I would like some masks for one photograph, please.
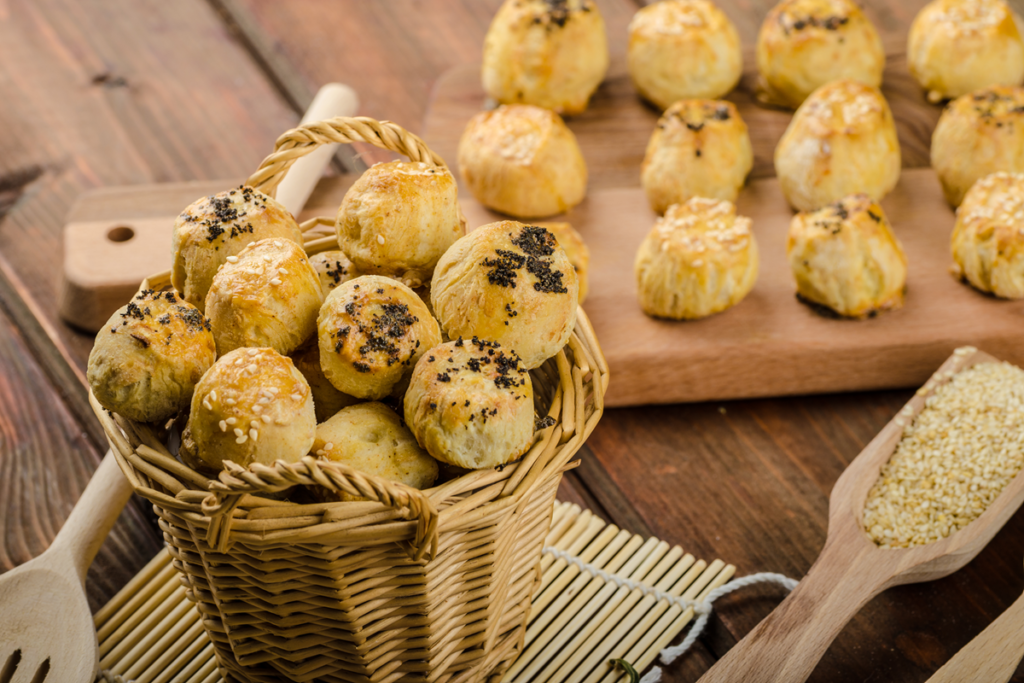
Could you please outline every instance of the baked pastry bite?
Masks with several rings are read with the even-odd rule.
[[[951,248],[954,261],[953,274],[979,290],[1007,299],[1024,299],[1024,174],[999,172],[984,177],[972,186],[956,213],[956,221],[951,240]]]
[[[221,470],[223,460],[230,460],[244,467],[255,463],[270,464],[277,460],[294,463],[308,454],[313,444],[316,426],[312,396],[308,383],[289,358],[269,348],[239,348],[220,357],[200,381],[192,398],[188,429],[194,446],[194,457],[215,470]]]
[[[319,276],[298,244],[287,239],[265,239],[253,243],[234,256],[230,256],[215,276],[207,296],[206,305],[219,355],[243,347],[270,347],[282,354],[289,354],[315,333],[317,315],[323,299]]]
[[[909,30],[907,56],[910,72],[927,93],[928,100],[935,103],[948,98],[955,98],[991,85],[1020,85],[1024,78],[1024,46],[1018,25],[1019,19],[1004,0],[933,0],[917,14]]]
[[[316,418],[318,424],[325,421],[344,408],[359,403],[359,399],[344,393],[335,388],[326,377],[321,366],[319,345],[317,338],[313,337],[289,355],[293,363],[304,377],[309,385],[312,393]]]
[[[515,352],[498,343],[475,338],[471,340],[458,339],[430,349],[417,363],[404,400],[405,420],[420,444],[434,458],[463,468],[480,469],[509,463],[525,453],[532,444],[535,428],[532,380]]]
[[[376,163],[364,172],[346,193],[337,216],[336,228],[339,245],[361,274],[386,275],[414,287],[429,281],[438,258],[465,232],[465,222],[458,204],[456,181],[447,167],[435,167],[422,162],[402,162]]]
[[[632,82],[642,97],[663,109],[682,99],[719,99],[734,88],[742,75],[742,56],[739,36],[733,24],[719,8],[707,0],[663,0],[643,7],[634,15],[629,25],[628,66]]]
[[[485,37],[483,48],[482,82],[487,95],[500,103],[524,103],[546,108],[567,115],[581,113],[586,109],[589,99],[604,78],[609,62],[604,20],[594,0],[506,0],[495,16]]]
[[[853,0],[783,0],[766,15],[757,38],[756,55],[763,98],[774,104],[796,108],[819,87],[836,80],[853,80],[878,89],[881,85],[885,56],[881,40],[874,26]]]
[[[841,316],[859,318],[902,306],[906,284],[907,260],[900,243],[894,234],[882,208],[865,193],[849,196],[815,211],[798,213],[792,220],[787,239],[787,255],[797,286],[798,298],[830,309]]]
[[[364,275],[342,284],[329,295],[320,311],[317,323],[321,365],[327,379],[339,391],[358,398],[376,400],[403,390],[416,362],[427,349],[437,345],[441,339],[439,326],[417,294],[403,283],[382,276]]]
[[[309,256],[309,261],[319,276],[322,290],[325,297],[336,287],[346,281],[361,275],[342,250],[328,250]]]
[[[978,179],[998,171],[1015,173],[1024,172],[1024,88],[1017,86],[994,86],[960,97],[948,104],[940,117],[932,136],[931,163],[939,178],[947,201],[954,207],[959,206],[967,192]]]
[[[544,228],[553,235],[565,253],[570,263],[575,270],[578,282],[578,303],[582,304],[586,296],[588,288],[589,250],[582,237],[568,222],[538,222],[535,226]]]
[[[587,167],[575,137],[559,116],[549,110],[527,105],[510,105],[479,113],[469,121],[460,139],[458,151],[458,164],[464,181],[476,199],[489,208],[518,218],[539,218],[563,213],[581,202],[586,194]]]
[[[392,409],[379,402],[367,402],[345,408],[317,427],[312,450],[319,458],[346,465],[366,474],[419,489],[429,488],[438,477],[438,463],[417,442],[414,436]],[[318,492],[322,498],[346,501],[362,499],[345,493],[336,494],[321,488]]]
[[[877,89],[855,81],[844,80],[830,83],[819,88],[798,109],[775,150],[774,162],[781,189],[789,203],[797,210],[809,211],[854,193],[862,192],[879,201],[898,183],[901,166],[900,149],[894,120],[887,102]]]
[[[752,289],[756,281],[759,267],[759,254],[749,218],[736,215],[735,207],[730,201],[695,197],[685,203],[672,205],[656,223],[639,248],[635,262],[639,303],[643,311],[650,316],[678,320],[702,318],[725,310],[741,301]]]
[[[559,351],[569,339],[575,324],[578,301],[578,281],[575,270],[562,248],[548,231],[539,226],[529,226],[513,221],[501,221],[479,227],[456,243],[439,262],[431,287],[431,304],[448,339],[477,337],[497,341],[504,347],[517,353],[527,369],[536,368]]]
[[[142,422],[154,422],[169,419],[189,406],[195,385],[214,362],[216,354],[209,321],[199,310],[170,291],[142,290],[127,304],[116,311],[98,332],[88,362],[87,377],[93,394],[103,407],[131,420]]]
[[[641,173],[641,181],[653,210],[660,215],[672,204],[683,203],[694,196],[735,201],[753,164],[753,154],[747,127],[732,102],[710,100],[682,100],[674,104],[662,115],[648,143]]]
[[[207,294],[217,270],[227,261],[227,257],[236,255],[248,245],[256,241],[269,238],[290,240],[301,246],[304,242],[301,230],[292,215],[277,201],[257,190],[244,185],[231,190],[201,198],[185,209],[175,220],[172,240],[173,262],[170,281],[185,300],[204,311]]]

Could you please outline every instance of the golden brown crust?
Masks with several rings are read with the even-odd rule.
[[[756,53],[763,97],[775,104],[796,108],[819,87],[832,81],[849,79],[877,88],[881,86],[885,57],[881,40],[874,26],[852,0],[783,0],[767,13],[758,35]]]
[[[565,253],[570,263],[575,270],[578,282],[578,303],[583,304],[588,288],[588,278],[590,254],[587,246],[578,232],[567,222],[539,222],[535,224],[549,231],[555,238]]]
[[[317,423],[322,423],[344,408],[359,403],[359,399],[344,393],[335,388],[327,379],[322,369],[318,340],[315,336],[309,340],[298,349],[289,355],[295,366],[303,375],[310,387],[312,393]]]
[[[309,256],[309,261],[316,271],[320,278],[322,291],[325,297],[339,285],[361,275],[342,250],[328,250]]]
[[[684,204],[673,205],[657,222],[638,250],[635,265],[640,306],[647,315],[677,320],[702,318],[727,309],[742,300],[750,292],[756,281],[759,267],[758,249],[749,218],[736,215],[734,204],[728,201],[694,197]]]
[[[347,192],[338,213],[336,227],[339,245],[361,274],[386,275],[413,287],[429,281],[438,259],[465,231],[465,222],[458,204],[456,182],[447,167],[435,167],[423,162],[401,162],[377,163],[362,174]]]
[[[393,410],[381,403],[371,402],[346,407],[318,427],[312,450],[320,458],[346,465],[367,474],[390,481],[398,482],[417,489],[428,489],[437,479],[439,463],[418,445],[414,436]],[[336,494],[323,490],[320,495],[325,499],[356,500],[361,499],[344,493]]]
[[[316,329],[316,318],[323,299],[319,276],[298,244],[286,239],[264,239],[251,244],[234,256],[230,256],[215,276],[206,300],[206,311],[210,317],[219,355],[242,347],[270,347],[282,354],[290,353],[312,336]]]
[[[97,334],[88,362],[87,377],[94,395],[104,407],[129,419],[141,422],[152,422],[166,420],[189,406],[195,385],[215,361],[215,347],[209,321],[199,310],[170,291],[144,290],[116,312]]]
[[[274,199],[248,186],[241,187],[199,199],[188,207],[176,218],[172,240],[173,261],[171,280],[174,287],[189,302],[204,312],[207,294],[217,270],[226,262],[228,256],[236,255],[250,243],[267,238],[288,239],[301,246],[303,242],[301,230],[292,215]]]
[[[898,182],[901,166],[900,149],[893,117],[887,102],[878,89],[853,81],[835,81],[819,88],[798,109],[775,150],[775,167],[783,193],[794,208],[804,211],[812,210],[852,194],[863,192],[880,201]]]
[[[404,400],[405,420],[421,445],[436,459],[461,467],[479,469],[506,464],[526,452],[532,443],[535,428],[532,383],[529,374],[514,353],[498,344],[474,339],[449,342],[428,351],[417,364]]]
[[[524,103],[546,108],[567,115],[581,113],[586,109],[589,98],[601,82],[608,68],[609,59],[604,21],[594,0],[506,0],[494,18],[484,39],[482,75],[483,86],[488,96],[501,103]]]
[[[312,396],[308,384],[290,359],[269,348],[240,348],[220,357],[198,384],[192,399],[189,426],[197,457],[209,467],[220,471],[223,460],[230,460],[244,467],[255,463],[270,464],[277,460],[296,462],[308,453],[313,443],[316,426]]]
[[[986,176],[972,186],[956,213],[957,217],[951,240],[951,248],[954,261],[954,275],[965,280],[981,291],[991,293],[1003,298],[1016,299],[1024,298],[1024,174],[999,172]]]
[[[431,288],[431,304],[448,339],[477,337],[496,341],[519,354],[528,369],[535,368],[554,355],[565,345],[574,328],[578,301],[578,282],[574,268],[553,236],[542,228],[511,221],[502,221],[482,226],[457,242],[439,262]]]
[[[575,137],[559,116],[548,110],[526,105],[510,105],[479,113],[467,124],[459,143],[458,162],[463,179],[477,200],[488,207],[509,215],[524,218],[539,218],[563,213],[581,202],[586,194],[587,167]]]
[[[730,102],[711,100],[683,100],[672,105],[662,116],[648,143],[641,173],[641,181],[653,210],[660,215],[672,204],[685,202],[694,196],[735,201],[753,164],[753,153],[747,128],[735,106]]]
[[[628,65],[633,84],[643,98],[664,109],[681,99],[717,99],[723,97],[736,86],[742,74],[742,57],[740,39],[734,26],[724,13],[708,0],[662,0],[638,10],[629,24]]]
[[[932,137],[931,162],[942,184],[946,199],[954,207],[959,206],[970,187],[980,178],[999,171],[1015,173],[1024,172],[1024,88],[1017,86],[994,86],[957,98],[944,109]]]
[[[964,95],[985,87],[996,85],[1020,85],[1024,78],[1024,47],[1016,15],[1003,0],[933,0],[916,15],[909,32],[907,54],[910,72],[926,91],[929,100],[935,102]]]
[[[787,242],[787,254],[797,285],[798,296],[805,300],[831,309],[844,317],[862,318],[880,311],[901,307],[904,299],[907,263],[901,244],[894,234],[882,208],[865,194],[856,194],[812,212],[801,212],[792,219]]]
[[[341,285],[330,294],[321,309],[317,323],[322,368],[326,377],[338,390],[355,397],[376,400],[403,390],[416,362],[426,350],[440,343],[440,330],[437,322],[417,294],[404,284],[386,277],[368,275],[356,278]]]

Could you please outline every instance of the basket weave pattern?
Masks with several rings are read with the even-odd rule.
[[[532,597],[540,581],[540,548],[550,525],[553,501],[562,473],[601,417],[608,380],[607,365],[582,309],[569,343],[559,354],[532,372],[538,412],[556,422],[538,431],[531,449],[517,462],[501,468],[472,472],[423,491],[375,478],[339,464],[307,457],[297,463],[245,468],[231,464],[213,481],[181,464],[168,449],[169,434],[156,426],[131,422],[93,403],[119,463],[137,492],[154,504],[163,533],[190,600],[197,603],[225,679],[256,683],[277,683],[284,676],[293,681],[356,682],[498,680],[522,647]],[[248,183],[271,194],[294,161],[322,144],[364,141],[438,167],[445,163],[418,138],[392,123],[363,118],[339,118],[287,131]],[[361,496],[366,502],[296,504],[275,495],[298,486],[314,486]],[[307,253],[338,248],[335,238],[321,236],[334,219],[318,218],[303,223]],[[166,272],[144,282],[142,288],[160,289],[170,286]]]

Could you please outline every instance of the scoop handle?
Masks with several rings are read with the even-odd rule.
[[[303,208],[334,153],[338,144],[326,144],[295,162],[287,176],[278,185],[276,199],[296,217]],[[339,116],[350,117],[355,115],[358,109],[359,101],[356,92],[349,86],[337,83],[328,83],[321,87],[301,120],[300,126]]]
[[[88,568],[133,491],[131,484],[125,477],[113,455],[108,450],[68,518],[53,541],[50,551],[67,553],[80,580],[84,583]]]
[[[878,552],[858,543],[852,549],[849,544],[827,542],[825,549],[804,578],[783,602],[700,679],[700,683],[801,683],[808,678],[834,638],[863,605],[883,589],[891,574],[886,562],[879,562]]]
[[[1024,595],[1018,599],[999,617],[962,649],[930,678],[926,683],[960,683],[964,681],[984,681],[988,683],[1006,683],[1014,674],[1024,654]]]

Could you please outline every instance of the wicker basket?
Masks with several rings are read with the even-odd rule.
[[[345,466],[308,457],[297,463],[228,468],[212,481],[179,463],[167,445],[173,436],[156,426],[131,422],[94,404],[119,464],[137,492],[154,503],[165,538],[190,599],[197,603],[226,680],[277,683],[283,676],[294,681],[497,681],[522,648],[532,595],[539,584],[540,547],[550,525],[553,501],[561,475],[602,414],[609,370],[583,310],[566,348],[532,373],[539,414],[551,416],[522,460],[504,467],[473,472],[423,491],[367,476]],[[435,166],[445,164],[420,139],[392,123],[362,118],[337,118],[286,132],[248,183],[271,194],[294,160],[323,144],[364,141]],[[364,497],[366,502],[295,504],[273,495],[293,487],[314,484]],[[337,248],[332,219],[317,218],[303,224],[308,253]],[[166,272],[143,282],[143,288],[161,289],[170,285]]]

